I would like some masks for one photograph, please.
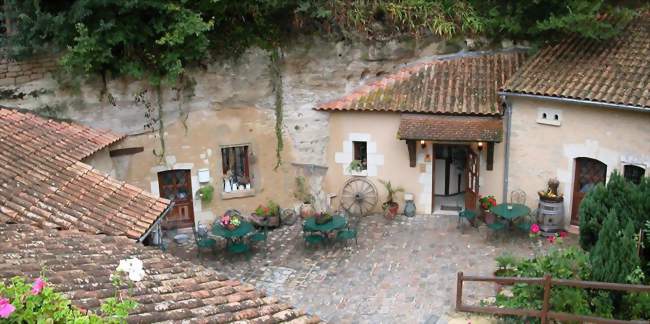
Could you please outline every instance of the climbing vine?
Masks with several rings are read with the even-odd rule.
[[[274,93],[275,122],[276,146],[276,164],[274,168],[277,169],[282,163],[282,158],[281,154],[284,146],[283,139],[283,84],[281,68],[282,62],[282,54],[281,49],[278,47],[272,50],[271,50],[269,67],[270,71],[272,89]]]

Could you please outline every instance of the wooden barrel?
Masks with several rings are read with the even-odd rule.
[[[538,219],[540,223],[540,227],[543,232],[550,233],[555,233],[563,228],[564,212],[564,206],[563,202],[552,202],[540,200],[538,207]]]

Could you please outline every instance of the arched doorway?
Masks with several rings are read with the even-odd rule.
[[[599,183],[606,183],[607,166],[602,162],[595,159],[581,157],[575,159],[575,173],[573,185],[573,196],[571,216],[571,225],[579,225],[579,216],[578,212],[580,204],[585,195],[595,187]]]
[[[158,173],[158,177],[160,196],[174,202],[174,207],[170,214],[166,217],[162,224],[164,228],[169,229],[173,228],[194,227],[194,221],[192,191],[190,170],[170,170]]]

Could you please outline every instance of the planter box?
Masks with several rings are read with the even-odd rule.
[[[246,220],[256,226],[263,226],[266,218],[268,221],[267,226],[270,227],[278,227],[280,224],[280,217],[279,215],[275,215],[267,217],[265,217],[259,216],[255,214],[252,214],[248,216],[247,215]]]

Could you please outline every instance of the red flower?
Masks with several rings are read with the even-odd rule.
[[[554,236],[549,236],[548,238],[547,236],[547,241],[552,244],[556,241],[556,237]]]
[[[567,232],[563,231],[562,230],[559,234],[561,238],[565,238],[568,234]]]
[[[540,228],[538,224],[532,224],[530,230],[531,232],[536,234],[537,233],[540,231]]]

